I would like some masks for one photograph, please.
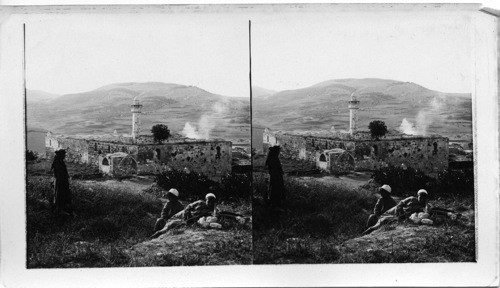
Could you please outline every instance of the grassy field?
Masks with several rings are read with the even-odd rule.
[[[411,224],[408,220],[384,227],[369,235],[361,237],[368,216],[376,201],[374,191],[342,185],[334,184],[327,185],[313,179],[308,182],[292,177],[285,177],[285,184],[287,192],[286,208],[284,212],[270,212],[265,201],[268,180],[265,173],[255,173],[254,178],[253,226],[254,264],[322,263],[335,263],[444,262],[473,262],[475,258],[475,247],[473,199],[442,198],[442,199],[430,202],[436,206],[454,209],[467,215],[460,221],[455,222],[445,221],[438,222],[433,226],[420,226]]]
[[[149,240],[155,222],[163,206],[162,199],[151,193],[126,189],[121,185],[110,185],[106,179],[99,178],[90,182],[86,180],[70,180],[70,186],[75,216],[71,218],[57,215],[52,212],[49,205],[53,192],[51,176],[47,173],[47,163],[41,162],[28,165],[28,175],[26,196],[27,210],[27,268],[82,267],[109,267],[183,265],[209,265],[229,263],[242,264],[251,262],[251,225],[239,225],[228,226],[216,232],[208,231],[194,227],[189,227],[171,232],[179,239],[190,234],[207,234],[204,241],[217,244],[198,247],[195,253],[189,253],[193,243],[182,241],[177,246],[185,249],[177,254],[165,253],[158,259],[156,250],[142,250],[140,257],[131,248]],[[248,201],[226,202],[219,204],[220,209],[251,215],[251,206]],[[91,167],[80,165],[68,165],[69,175],[84,175],[95,172]],[[206,257],[202,255],[216,255],[216,257]]]

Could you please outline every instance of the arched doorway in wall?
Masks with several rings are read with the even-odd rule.
[[[379,154],[378,147],[377,145],[373,145],[371,148],[371,150],[372,156],[377,157],[378,157],[378,152]]]
[[[325,154],[322,153],[319,158],[319,161],[322,162],[327,162]]]
[[[332,152],[331,168],[331,172],[336,173],[347,173],[354,170],[355,168],[355,160],[353,156],[353,155],[346,151],[341,149],[336,150],[338,151]]]
[[[218,145],[216,148],[216,159],[220,159],[221,157],[221,149]]]
[[[354,158],[350,153],[346,152],[344,152],[338,157],[337,161],[344,163],[346,163],[352,167],[353,169],[355,164],[355,160]]]
[[[118,174],[126,175],[137,174],[137,172],[138,166],[136,161],[133,157],[129,156],[122,158],[117,167],[114,167],[115,172]]]
[[[159,148],[155,150],[156,154],[156,160],[160,161],[161,159],[161,151]]]

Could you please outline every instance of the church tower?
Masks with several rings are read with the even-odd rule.
[[[137,96],[133,99],[133,103],[131,106],[131,111],[133,115],[132,120],[132,137],[134,142],[136,141],[136,137],[138,137],[140,132],[140,124],[139,115],[141,111],[143,105],[140,104],[138,100],[138,96]]]
[[[349,105],[348,105],[350,112],[350,125],[349,134],[354,135],[357,131],[358,114],[359,106],[360,101],[357,100],[355,96],[355,92],[351,93],[351,98],[349,102],[348,100]]]

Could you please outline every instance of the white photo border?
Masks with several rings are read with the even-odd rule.
[[[34,19],[56,17],[61,14],[80,13],[93,13],[84,6],[62,7],[33,7],[25,8],[0,7],[0,95],[2,111],[0,121],[2,161],[0,168],[0,228],[0,266],[1,284],[7,287],[103,287],[246,286],[399,286],[498,286],[499,265],[499,142],[497,48],[498,29],[497,18],[479,11],[481,7],[477,4],[422,6],[410,4],[421,9],[469,9],[473,20],[474,27],[472,68],[475,81],[471,86],[473,92],[474,152],[476,179],[476,211],[477,263],[397,264],[327,264],[305,265],[263,265],[191,267],[104,268],[64,269],[26,269],[25,162],[24,158],[25,142],[25,122],[23,72],[23,24]],[[266,8],[260,5],[221,5],[202,8],[220,10],[228,9],[232,13],[250,9],[257,10]],[[99,13],[130,13],[131,17],[137,12],[137,7],[123,6],[101,7]],[[145,13],[169,13],[177,9],[191,9],[187,6],[148,6]],[[302,5],[282,5],[283,9],[313,9],[312,4]],[[339,4],[332,5],[322,4],[320,9],[337,9]],[[383,9],[392,9],[399,4],[386,4]],[[372,5],[368,4],[362,7],[373,9]]]

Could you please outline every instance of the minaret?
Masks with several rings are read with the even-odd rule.
[[[348,106],[350,110],[350,126],[349,133],[352,135],[356,133],[357,131],[358,113],[359,105],[360,101],[357,100],[355,96],[354,97],[355,92],[351,93],[351,98],[349,102],[348,100],[349,105]]]
[[[137,95],[133,100],[133,104],[131,106],[131,111],[133,115],[132,120],[132,137],[134,142],[136,141],[136,137],[139,136],[140,131],[140,127],[139,114],[141,113],[141,109],[143,105],[139,104],[138,97]]]

